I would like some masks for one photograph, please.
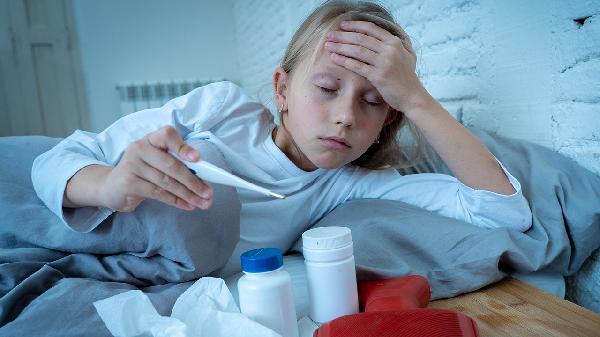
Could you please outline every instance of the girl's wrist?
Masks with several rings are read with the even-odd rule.
[[[440,105],[426,90],[424,90],[418,94],[410,96],[411,98],[402,112],[403,112],[405,116],[411,120],[417,119],[427,114],[430,114],[438,112]]]
[[[68,182],[64,192],[63,205],[67,207],[82,207],[87,206],[106,207],[103,201],[102,192],[102,188],[111,169],[110,167],[98,165],[91,165],[80,169]]]
[[[110,166],[99,166],[96,170],[96,180],[91,189],[93,190],[95,195],[94,202],[96,205],[101,207],[110,208],[108,202],[105,201],[107,193],[106,190],[106,185],[108,177],[114,168]]]

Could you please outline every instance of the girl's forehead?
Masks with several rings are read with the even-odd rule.
[[[354,72],[336,64],[330,59],[330,53],[323,48],[320,49],[315,56],[313,63],[310,63],[310,59],[308,56],[303,70],[304,76],[304,81],[309,81],[322,80],[342,82],[347,82],[351,83],[355,86],[369,90],[375,90],[374,86],[364,77]]]

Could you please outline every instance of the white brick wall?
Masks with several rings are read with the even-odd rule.
[[[427,89],[461,122],[511,137],[529,140],[553,149],[574,159],[592,171],[600,174],[600,0],[501,0],[388,0],[382,2],[411,36],[419,57],[418,71]],[[245,1],[234,1],[234,13],[242,85],[273,109],[271,75],[279,64],[288,42],[302,19],[322,1],[304,1],[300,0],[276,1],[265,0]],[[578,288],[569,292],[570,298],[600,312],[600,299],[587,296],[590,292],[597,292],[600,276],[597,263],[587,263],[579,277],[569,282]]]

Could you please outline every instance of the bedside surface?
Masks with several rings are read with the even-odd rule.
[[[495,284],[490,285],[475,292],[461,295],[454,298],[432,301],[428,307],[452,310],[461,312],[473,318],[477,323],[481,336],[581,336],[589,337],[600,336],[600,314],[596,313],[515,279],[508,278]]]

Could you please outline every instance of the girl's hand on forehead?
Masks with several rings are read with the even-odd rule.
[[[105,206],[118,211],[132,211],[145,199],[155,199],[178,208],[186,210],[192,210],[196,208],[206,209],[210,207],[212,202],[212,188],[196,176],[179,160],[167,152],[175,153],[179,157],[188,161],[196,161],[200,159],[199,152],[186,144],[176,130],[170,126],[166,126],[145,136],[129,145],[119,163],[112,169],[100,187],[100,198]]]
[[[341,31],[332,31],[327,33],[325,47],[330,53],[330,58],[334,63],[358,74],[370,81],[390,107],[406,114],[416,106],[431,98],[416,75],[416,57],[409,36],[399,27],[402,37],[396,36],[384,29],[371,22],[359,21],[343,21],[340,25]]]

